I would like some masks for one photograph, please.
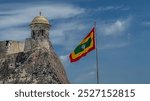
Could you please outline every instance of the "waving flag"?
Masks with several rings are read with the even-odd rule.
[[[91,31],[79,44],[70,55],[69,57],[71,62],[75,62],[80,59],[80,58],[84,56],[91,51],[95,49],[95,28],[93,27]]]

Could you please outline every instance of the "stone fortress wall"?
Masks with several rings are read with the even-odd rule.
[[[40,40],[35,40],[31,38],[26,38],[25,43],[24,51],[28,51],[36,49],[43,48],[43,47],[47,49],[51,48],[50,47],[49,42],[49,40],[45,39],[42,40],[38,39]]]
[[[17,41],[7,40],[5,41],[0,41],[0,56],[5,56],[5,55],[17,53],[25,51],[24,50],[24,42]]]
[[[21,52],[28,51],[35,49],[37,49],[45,47],[47,49],[49,49],[50,44],[49,46],[49,41],[45,39],[41,40],[35,40],[31,38],[28,38],[24,41],[26,42],[14,41],[10,40],[4,41],[0,41],[0,57],[7,55]]]

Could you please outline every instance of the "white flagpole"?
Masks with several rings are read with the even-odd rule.
[[[97,80],[97,84],[99,84],[99,70],[98,57],[98,47],[97,49],[98,45],[97,41],[96,28],[96,22],[94,22],[95,35],[96,45],[96,74]]]

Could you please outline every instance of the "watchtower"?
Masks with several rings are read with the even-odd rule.
[[[25,42],[25,51],[32,50],[39,48],[41,48],[45,47],[45,48],[49,49],[50,45],[49,38],[49,31],[51,26],[47,18],[41,15],[41,12],[40,15],[35,17],[32,21],[30,25],[29,24],[31,31],[31,38],[27,38]]]

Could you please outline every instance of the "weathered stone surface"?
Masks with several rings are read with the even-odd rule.
[[[8,40],[4,41],[0,41],[0,57],[10,54],[21,52],[25,51],[24,50],[24,43],[23,42]]]
[[[69,83],[63,66],[59,59],[52,49],[50,50],[49,50],[45,48],[40,48],[42,49],[38,49],[26,52],[22,52],[15,54],[8,55],[0,59],[0,83],[9,83],[13,84],[17,83],[21,84],[27,84],[31,83],[36,84],[48,84],[46,83],[53,84],[59,84],[63,83],[64,84]]]

